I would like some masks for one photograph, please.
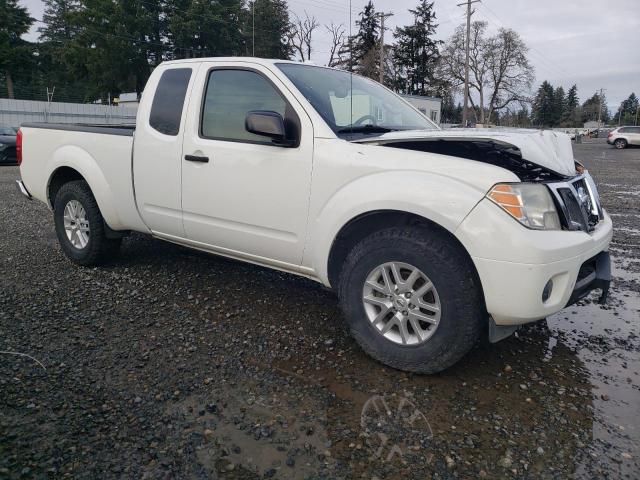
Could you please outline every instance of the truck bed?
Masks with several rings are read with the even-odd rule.
[[[32,196],[52,206],[52,199],[49,189],[60,169],[74,170],[88,182],[107,224],[114,230],[147,230],[136,209],[132,173],[132,159],[133,137],[135,125],[110,125],[43,123],[26,123],[21,126],[24,141],[21,173],[24,184]]]

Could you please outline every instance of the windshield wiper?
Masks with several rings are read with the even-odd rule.
[[[366,125],[354,126],[350,126],[339,129],[336,133],[385,133],[397,130],[396,129],[375,125],[368,124]]]

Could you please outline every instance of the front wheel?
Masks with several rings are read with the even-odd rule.
[[[486,316],[480,285],[475,271],[465,252],[444,233],[434,228],[399,227],[379,231],[362,240],[347,257],[340,278],[339,293],[340,301],[352,334],[361,347],[375,359],[397,369],[420,373],[435,373],[450,367],[462,358],[478,340]]]
[[[112,258],[117,252],[122,239],[111,239],[106,237],[104,221],[96,201],[87,183],[81,179],[64,184],[57,193],[54,204],[54,222],[59,243],[65,255],[75,263],[85,266],[91,266],[104,263]]]
[[[626,148],[627,144],[626,140],[619,138],[614,141],[614,145],[616,149],[622,149]]]

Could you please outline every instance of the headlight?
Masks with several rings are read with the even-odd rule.
[[[550,193],[544,184],[522,183],[520,184],[498,184],[489,191],[487,198],[499,206],[515,219],[528,228],[542,230],[560,230],[561,226],[559,216]]]

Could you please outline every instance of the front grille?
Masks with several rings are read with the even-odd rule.
[[[553,183],[547,184],[554,194],[565,228],[572,230],[581,230],[587,232],[592,232],[603,217],[603,215],[595,184],[587,172],[574,180],[567,182]]]
[[[588,222],[585,216],[584,211],[581,207],[578,200],[570,188],[558,188],[557,191],[564,205],[565,222],[568,229],[571,230],[581,230],[588,231]]]

